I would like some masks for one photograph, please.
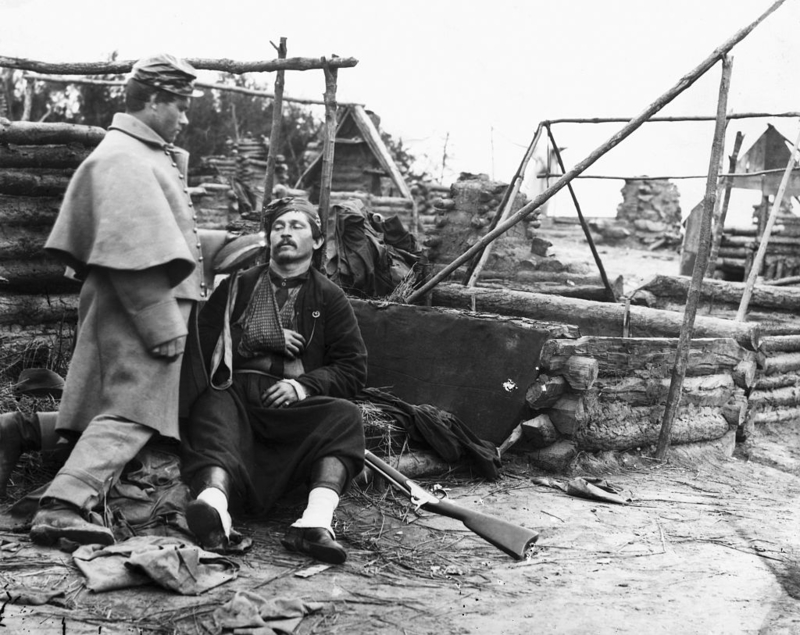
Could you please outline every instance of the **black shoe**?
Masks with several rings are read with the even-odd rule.
[[[288,550],[307,554],[318,560],[333,564],[340,564],[346,561],[347,553],[343,546],[333,539],[329,531],[324,528],[308,528],[290,527],[281,540],[281,544]]]
[[[227,549],[229,540],[225,533],[219,512],[203,500],[194,500],[187,505],[186,512],[186,520],[189,528],[203,548],[210,551],[223,551]]]
[[[57,501],[53,501],[42,507],[33,518],[30,537],[33,542],[40,545],[50,546],[63,538],[82,545],[89,544],[112,545],[115,541],[112,531],[106,527],[89,522],[82,517],[79,509],[71,505]]]

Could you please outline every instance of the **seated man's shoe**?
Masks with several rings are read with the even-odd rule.
[[[225,551],[228,546],[229,540],[225,532],[219,512],[204,500],[194,500],[186,507],[186,519],[188,527],[203,548],[210,551]]]
[[[291,526],[281,540],[281,544],[288,550],[307,554],[320,561],[335,564],[345,563],[347,556],[347,552],[341,544],[335,541],[327,529],[318,527],[306,528],[295,527]]]
[[[52,501],[43,505],[33,518],[30,537],[33,542],[40,545],[51,546],[63,538],[82,545],[89,544],[111,545],[115,542],[113,534],[110,529],[87,521],[82,516],[79,510],[75,507],[59,501]]]

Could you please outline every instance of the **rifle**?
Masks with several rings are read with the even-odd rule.
[[[528,551],[538,539],[538,532],[508,522],[498,518],[462,507],[447,500],[438,498],[367,450],[365,456],[368,465],[404,494],[419,508],[423,508],[431,512],[461,521],[467,528],[507,554],[519,560],[524,559]]]

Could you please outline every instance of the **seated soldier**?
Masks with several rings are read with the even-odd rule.
[[[182,424],[183,475],[196,497],[187,508],[187,523],[204,548],[225,549],[231,530],[230,508],[265,512],[288,490],[303,483],[309,486],[307,506],[301,518],[291,525],[281,542],[289,550],[301,552],[330,563],[344,563],[347,553],[334,537],[331,524],[340,496],[363,467],[365,446],[360,408],[348,401],[362,389],[366,378],[366,350],[351,306],[342,290],[311,266],[314,253],[325,241],[317,211],[307,200],[288,197],[273,202],[268,209],[269,264],[257,266],[224,280],[201,311],[198,332],[210,383],[195,401]],[[205,372],[192,372],[195,377],[207,376]]]

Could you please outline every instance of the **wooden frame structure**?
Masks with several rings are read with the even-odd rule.
[[[330,205],[330,194],[333,154],[333,143],[336,127],[336,97],[338,68],[353,68],[359,63],[356,58],[338,56],[311,58],[297,57],[287,58],[286,38],[281,38],[279,46],[272,44],[279,54],[277,59],[251,62],[222,59],[185,58],[196,70],[208,70],[239,74],[254,72],[276,72],[278,77],[274,93],[267,95],[273,98],[277,107],[273,117],[279,119],[283,100],[284,76],[285,71],[323,70],[325,78],[325,91],[324,96],[325,116],[322,159],[323,163],[319,211],[322,222],[326,224]],[[136,60],[83,63],[52,63],[0,55],[0,67],[15,69],[46,76],[121,74],[130,72]],[[270,143],[265,178],[265,186],[273,183],[278,143]],[[265,188],[262,210],[270,202],[271,188]],[[273,126],[273,134],[278,135],[280,126]],[[209,88],[220,88],[214,84]]]

